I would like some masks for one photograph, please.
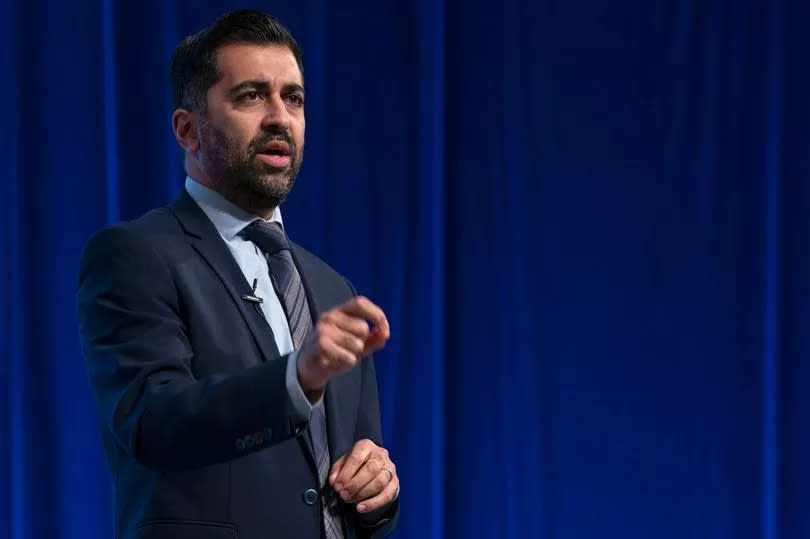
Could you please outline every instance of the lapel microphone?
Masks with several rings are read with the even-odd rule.
[[[257,286],[257,279],[254,279],[252,287],[252,295],[246,294],[241,295],[241,299],[245,300],[258,306],[263,302],[263,298],[256,296],[255,294]]]

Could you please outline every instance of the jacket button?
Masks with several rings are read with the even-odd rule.
[[[318,498],[318,494],[316,490],[312,489],[308,489],[303,493],[303,498],[305,503],[310,506],[315,504]]]

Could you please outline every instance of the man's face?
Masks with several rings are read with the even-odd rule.
[[[226,197],[246,208],[274,208],[282,202],[292,188],[302,161],[305,129],[304,108],[304,93],[302,76],[292,51],[287,46],[277,45],[232,44],[219,48],[217,56],[218,70],[222,78],[207,91],[207,111],[200,123],[200,162],[206,174]]]

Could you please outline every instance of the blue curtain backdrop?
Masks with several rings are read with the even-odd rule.
[[[305,50],[308,128],[304,169],[284,212],[290,235],[338,268],[387,311],[393,327],[391,343],[378,360],[385,437],[403,480],[400,538],[734,538],[789,539],[810,537],[810,105],[810,4],[801,0],[508,0],[500,2],[445,0],[270,1],[246,6],[223,1],[0,0],[0,191],[0,332],[0,536],[12,538],[111,538],[112,493],[98,436],[95,406],[78,346],[74,301],[79,253],[92,231],[170,201],[182,186],[181,158],[170,131],[167,63],[176,42],[234,7],[258,7],[276,15],[291,28]]]

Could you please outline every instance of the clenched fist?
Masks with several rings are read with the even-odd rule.
[[[334,376],[352,369],[360,359],[382,348],[390,336],[390,329],[384,313],[379,307],[363,296],[356,296],[343,304],[323,313],[302,345],[297,359],[297,372],[299,383],[310,401],[314,401],[319,398],[328,380]]]

